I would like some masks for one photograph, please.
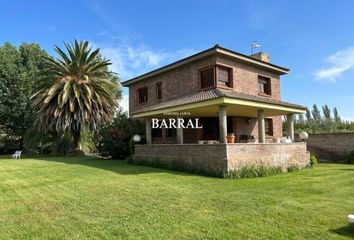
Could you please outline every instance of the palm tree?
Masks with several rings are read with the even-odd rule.
[[[55,130],[60,133],[70,132],[72,136],[75,150],[79,150],[81,131],[82,127],[85,126],[94,131],[101,123],[110,122],[118,106],[116,97],[117,89],[117,85],[109,81],[111,74],[108,70],[108,66],[112,62],[100,58],[99,49],[92,51],[92,47],[89,47],[88,41],[79,41],[75,40],[74,44],[65,44],[67,54],[56,45],[55,50],[59,56],[57,59],[47,58],[45,75],[46,79],[45,84],[32,96],[34,108],[37,110],[37,123],[43,128],[47,130]]]

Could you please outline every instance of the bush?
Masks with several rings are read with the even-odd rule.
[[[101,156],[105,155],[109,155],[114,159],[125,159],[130,156],[133,152],[134,147],[133,147],[135,143],[132,141],[132,137],[137,134],[141,136],[145,135],[144,133],[145,129],[145,125],[141,121],[133,119],[129,119],[126,112],[120,111],[114,118],[111,124],[107,124],[103,126],[95,133],[94,140],[96,146],[99,151]]]
[[[292,166],[288,166],[287,171],[290,172],[298,171],[300,168],[299,167],[295,165],[290,165]]]
[[[318,165],[318,161],[317,157],[313,154],[311,154],[310,157],[310,163],[311,167],[314,167]]]
[[[350,164],[354,164],[354,150],[353,150],[349,153],[348,157],[348,161]]]
[[[236,178],[236,179],[241,178],[245,178],[264,177],[269,176],[277,174],[282,173],[282,169],[279,165],[279,167],[256,166],[247,166],[237,170],[231,171],[226,174],[224,174],[224,178]]]

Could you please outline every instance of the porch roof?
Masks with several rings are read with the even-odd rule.
[[[182,111],[186,111],[190,112],[192,116],[215,116],[217,113],[219,105],[227,105],[228,115],[241,116],[256,117],[257,109],[264,109],[266,116],[284,115],[290,113],[303,113],[306,111],[306,107],[299,105],[282,101],[279,101],[269,98],[250,95],[232,91],[217,89],[213,89],[211,90],[203,91],[180,98],[167,101],[147,107],[140,111],[132,112],[132,117],[142,117],[163,115],[164,113]]]

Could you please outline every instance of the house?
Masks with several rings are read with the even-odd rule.
[[[152,71],[123,82],[123,87],[129,87],[129,111],[130,117],[144,119],[146,123],[146,145],[136,145],[133,161],[138,162],[151,162],[156,161],[166,164],[175,163],[188,169],[215,174],[227,172],[251,165],[280,166],[284,169],[292,165],[302,167],[308,164],[309,158],[305,143],[294,143],[293,114],[306,112],[306,107],[282,101],[280,89],[280,76],[288,73],[289,69],[270,63],[268,54],[260,52],[249,56],[216,45],[211,48]],[[168,119],[166,118],[199,119],[203,128],[152,128],[152,119]],[[282,122],[282,115],[287,117],[287,134],[292,143],[279,142],[283,136]]]

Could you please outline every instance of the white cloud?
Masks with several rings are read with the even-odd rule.
[[[329,66],[320,69],[314,73],[315,77],[319,80],[321,80],[335,82],[341,77],[343,73],[350,70],[354,68],[354,47],[349,47],[349,48],[342,50],[341,50],[330,56],[325,61],[329,63]]]
[[[184,49],[173,51],[169,51],[161,50],[157,51],[150,48],[145,45],[141,44],[136,45],[123,43],[121,44],[115,44],[112,40],[109,44],[97,43],[94,44],[94,47],[99,47],[102,55],[104,57],[111,60],[112,64],[109,69],[114,72],[119,74],[121,81],[127,80],[135,76],[145,73],[149,71],[157,68],[169,63],[190,55],[197,51],[190,49]],[[128,112],[129,108],[129,96],[127,90],[123,90],[122,98],[119,104],[123,109]]]
[[[110,44],[94,44],[100,48],[102,55],[106,58],[110,59],[112,63],[111,70],[119,74],[121,80],[126,80],[133,77],[148,71],[152,70],[170,62],[174,61],[189,55],[195,52],[194,50],[186,49],[179,50],[175,51],[166,51],[162,50],[156,51],[142,44],[135,46],[128,44],[122,44],[118,45]]]

